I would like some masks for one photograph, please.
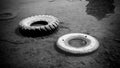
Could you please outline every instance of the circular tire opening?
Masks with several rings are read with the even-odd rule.
[[[46,21],[37,21],[33,23],[29,26],[43,26],[48,24],[48,22]]]
[[[75,48],[79,47],[82,47],[86,45],[87,43],[87,41],[81,38],[82,39],[78,38],[74,38],[76,39],[72,39],[67,43],[69,44],[73,47],[77,47]]]
[[[1,15],[0,13],[0,17],[5,17],[12,16],[12,14],[10,13],[2,13]]]

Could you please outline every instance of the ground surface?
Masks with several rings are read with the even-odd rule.
[[[3,68],[119,68],[120,60],[120,33],[119,29],[120,25],[120,9],[119,4],[120,4],[119,0],[114,0],[114,4],[112,0],[90,0],[86,1],[78,0],[15,0],[5,0],[1,2],[0,2],[1,7],[1,11],[4,11],[6,9],[12,10],[13,12],[17,12],[17,17],[13,19],[0,21],[0,65],[5,67],[0,67]],[[38,14],[43,14],[52,15],[58,18],[61,22],[57,32],[54,33],[48,36],[38,37],[35,38],[25,37],[19,34],[17,30],[18,26],[18,23],[23,19],[29,16],[36,15]],[[100,44],[100,46],[98,50],[93,53],[85,55],[75,55],[63,52],[56,47],[56,42],[59,37],[67,33],[71,33],[74,32],[79,32],[88,34],[95,37],[99,40]],[[113,3],[115,7],[112,5]]]

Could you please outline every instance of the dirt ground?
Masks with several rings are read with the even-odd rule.
[[[17,14],[16,18],[5,20],[0,20],[0,63],[1,67],[0,68],[119,68],[120,66],[120,33],[119,29],[120,25],[120,1],[118,0],[86,0],[88,1],[82,0],[4,0],[0,2],[0,11],[10,10]],[[52,34],[46,36],[31,38],[33,37],[27,37],[20,34],[17,29],[18,27],[19,22],[23,19],[27,17],[35,15],[40,15],[38,14],[43,14],[52,15],[56,17],[61,21],[58,30]],[[86,33],[98,39],[100,43],[100,46],[98,50],[90,54],[82,55],[78,54],[78,55],[67,53],[63,51],[56,47],[56,42],[59,37],[65,34],[69,33],[73,33],[75,32]]]

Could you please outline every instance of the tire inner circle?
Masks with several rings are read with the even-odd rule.
[[[41,26],[48,25],[48,22],[46,21],[36,21],[32,23],[31,22],[30,26]]]
[[[68,43],[69,45],[76,48],[81,47],[83,47],[87,45],[88,44],[88,40],[84,38],[74,38],[68,41]]]
[[[8,13],[2,13],[1,12],[0,17],[8,17],[12,16],[12,13],[6,12]]]

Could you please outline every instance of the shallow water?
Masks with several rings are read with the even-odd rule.
[[[112,0],[100,0],[92,0],[88,1],[76,0],[72,1],[66,0],[57,0],[53,1],[43,0],[16,0],[18,1],[10,0],[5,0],[1,2],[0,3],[2,3],[0,9],[4,10],[5,9],[10,9],[15,10],[12,12],[18,12],[18,14],[16,18],[8,20],[4,20],[0,21],[0,49],[1,65],[5,68],[56,68],[105,68],[114,68],[118,67],[120,63],[119,64],[120,50],[119,52],[120,46],[119,36],[120,34],[119,28],[120,23],[120,19],[119,8],[120,10],[119,4],[120,4],[119,0],[115,0],[115,6],[114,8]],[[61,21],[59,26],[58,31],[47,36],[33,38],[29,37],[25,37],[20,35],[15,32],[18,27],[19,22],[23,19],[30,16],[37,15],[39,14],[45,14],[52,15],[56,17]],[[65,34],[69,33],[73,33],[76,32],[85,33],[95,37],[100,42],[100,46],[98,50],[92,53],[84,55],[80,55],[80,54],[77,55],[65,52],[56,47],[56,42],[58,38]]]

